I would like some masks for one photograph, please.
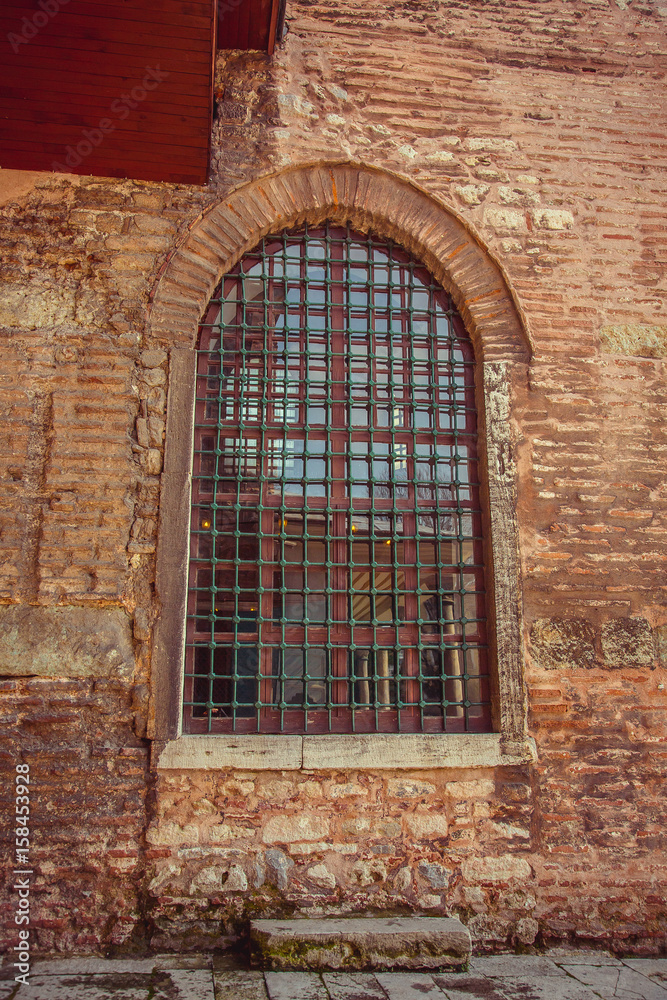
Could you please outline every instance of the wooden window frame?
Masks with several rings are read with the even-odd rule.
[[[324,228],[294,232],[264,241],[223,279],[204,316],[199,339],[194,448],[195,457],[184,702],[184,723],[189,733],[486,732],[491,724],[485,621],[483,535],[479,495],[473,348],[451,299],[424,268],[390,242],[327,224]],[[276,569],[286,525],[301,518],[303,556],[315,541],[306,526],[321,519],[327,538],[325,617],[309,624],[275,619],[276,578],[287,571]],[[323,451],[322,482],[272,480],[272,444],[287,448],[287,408],[292,409],[289,439]],[[395,458],[386,460],[387,485],[374,485],[375,461],[360,461],[367,479],[353,474],[354,445],[363,452],[405,456],[404,481]],[[381,621],[371,613],[379,596],[377,567],[386,561],[392,615]],[[304,677],[300,707],[284,700],[300,686],[284,674],[287,653],[300,654]],[[241,509],[257,519],[256,570],[245,564],[253,551],[253,540],[240,541]],[[245,703],[253,681],[238,665],[256,660],[255,712]],[[305,682],[307,660],[323,660],[327,678]],[[425,486],[418,487],[419,448],[431,455]],[[430,586],[438,591],[431,614],[418,596]],[[312,295],[320,302],[321,329],[311,329]],[[431,539],[420,534],[422,523],[433,531],[431,565],[421,561]],[[380,549],[376,524],[387,521],[392,532]],[[355,571],[370,596],[354,598]],[[354,605],[369,602],[367,619],[354,616]],[[455,525],[449,543],[440,533],[441,522]],[[324,416],[310,424],[310,406],[318,403]],[[460,605],[448,626],[441,617],[449,606]],[[238,529],[219,533],[220,515]],[[218,595],[232,578],[236,597]],[[320,693],[320,704],[308,704],[306,690]],[[437,569],[448,547],[451,570]],[[291,570],[307,585],[304,565]],[[371,532],[354,537],[355,523]],[[299,599],[305,614],[307,590]],[[443,450],[452,457],[441,466]],[[354,552],[367,553],[358,564]]]

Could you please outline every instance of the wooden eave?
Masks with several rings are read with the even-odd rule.
[[[209,163],[216,35],[224,48],[261,48],[271,52],[280,26],[281,0],[105,0],[10,0],[0,9],[0,35],[3,51],[0,61],[0,167],[199,184],[206,183]]]

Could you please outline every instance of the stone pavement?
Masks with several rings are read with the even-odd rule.
[[[613,1000],[667,1000],[667,959],[617,959],[605,952],[556,950],[544,955],[505,955],[472,959],[469,971],[462,973],[293,973],[247,971],[225,957],[159,955],[146,959],[67,959],[34,961],[28,987],[14,982],[7,964],[0,971],[0,1000]]]

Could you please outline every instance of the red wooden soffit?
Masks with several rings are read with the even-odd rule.
[[[218,49],[262,50],[272,54],[276,44],[281,39],[284,22],[286,0],[218,0]]]
[[[67,0],[7,0],[0,10],[0,168],[65,172],[204,185],[207,178],[211,129],[216,20],[216,0]]]

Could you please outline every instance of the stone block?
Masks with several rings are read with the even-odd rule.
[[[323,888],[333,890],[336,886],[336,879],[334,874],[323,864],[318,864],[308,869],[306,874],[309,879],[317,885]]]
[[[150,446],[156,448],[161,448],[163,443],[165,425],[164,420],[156,416],[152,415],[148,417],[147,426]]]
[[[437,909],[442,907],[442,896],[436,893],[426,893],[418,897],[420,908],[430,910]]]
[[[568,946],[551,947],[545,956],[555,962],[560,966],[580,964],[593,966],[600,965],[607,965],[620,966],[622,962],[606,950],[598,949],[593,950],[587,949],[574,949]]]
[[[420,862],[418,866],[419,875],[434,889],[444,889],[448,887],[449,883],[449,879],[453,873],[451,870],[436,862]]]
[[[162,470],[162,454],[160,450],[155,448],[150,448],[142,453],[141,458],[142,465],[148,475],[159,475]]]
[[[396,779],[390,779],[387,786],[388,794],[395,797],[402,798],[408,798],[428,796],[435,793],[436,789],[434,785],[429,782],[400,778]]]
[[[289,845],[289,852],[294,855],[306,855],[318,853],[323,853],[329,850],[335,849],[333,844],[329,844],[323,841],[308,841]]]
[[[515,141],[510,139],[496,137],[487,136],[483,137],[473,137],[467,138],[464,142],[465,148],[470,151],[489,151],[501,153],[509,153],[515,150],[517,145]]]
[[[74,976],[112,974],[141,974],[150,975],[156,967],[157,959],[153,957],[146,959],[108,959],[92,957],[69,957],[71,958],[36,961],[32,967],[32,971],[35,975],[44,976],[58,976],[69,975]]]
[[[371,860],[360,860],[355,863],[351,872],[351,877],[354,882],[361,886],[368,886],[379,883],[383,883],[386,880],[387,874],[386,866],[382,860],[378,859]]]
[[[4,327],[26,329],[37,329],[74,322],[76,312],[76,290],[72,288],[51,286],[38,286],[35,282],[28,286],[17,283],[4,283],[0,283],[0,326]]]
[[[517,921],[515,929],[515,937],[518,942],[525,945],[529,945],[534,943],[539,932],[539,923],[534,917],[523,917]]]
[[[373,975],[360,973],[353,974],[347,973],[324,973],[322,979],[332,1000],[386,1000],[386,994]]]
[[[134,657],[130,617],[120,608],[55,607],[51,608],[22,605],[0,606],[0,674],[15,676],[74,677],[130,677],[134,668]]]
[[[223,887],[223,892],[245,892],[248,888],[247,878],[243,869],[238,865],[232,865],[224,882]]]
[[[137,417],[136,422],[137,443],[143,448],[148,448],[149,446],[148,422],[146,418],[141,417]]]
[[[506,997],[530,997],[530,1000],[599,1000],[599,996],[581,984],[568,977],[543,976],[528,974],[524,976],[509,976],[492,981],[498,985],[499,991]],[[612,995],[606,996],[602,994],[605,1000],[612,1000]],[[616,1000],[620,999],[616,994]],[[639,997],[632,1000],[640,1000]]]
[[[515,879],[524,880],[531,878],[531,868],[528,862],[523,858],[512,855],[505,855],[495,858],[475,858],[467,860],[462,864],[462,874],[465,880],[472,883],[489,882],[509,882]]]
[[[384,818],[373,824],[372,829],[372,834],[376,837],[380,837],[390,839],[394,839],[400,835],[401,829],[399,822],[392,819]]]
[[[329,820],[322,816],[303,814],[292,816],[275,816],[270,818],[264,828],[262,836],[264,843],[283,843],[290,844],[294,842],[319,840],[327,836],[329,829]]]
[[[667,958],[646,958],[642,959],[625,959],[624,964],[639,973],[667,986]]]
[[[448,836],[448,821],[445,814],[433,811],[435,812],[418,812],[407,814],[404,818],[405,825],[409,835],[415,839],[425,839],[442,838]]]
[[[398,870],[393,880],[396,891],[400,893],[405,893],[410,890],[412,882],[412,872],[410,868],[405,866]]]
[[[214,972],[214,976],[216,995],[216,1000],[267,1000],[268,996],[263,975],[261,971],[230,970]]]
[[[641,669],[654,667],[654,645],[652,628],[644,618],[630,618],[614,619],[602,625],[601,634],[602,651],[605,666],[618,669],[631,668]]]
[[[496,989],[493,982],[481,975],[471,974],[452,973],[443,975],[433,974],[433,980],[444,993],[448,1000],[487,1000],[507,1000],[507,996],[500,988]]]
[[[524,214],[520,211],[513,209],[501,207],[489,206],[485,209],[484,218],[484,223],[496,230],[511,230],[524,229],[526,224]]]
[[[210,867],[202,870],[192,881],[189,887],[189,891],[191,895],[200,895],[205,896],[214,895],[222,891],[223,883],[223,876],[226,874],[225,869],[218,867]]]
[[[165,1000],[172,996],[189,1000],[216,1000],[212,972],[206,969],[172,969],[165,974],[165,990],[164,994]],[[161,1000],[160,988],[161,984],[158,979],[157,989],[154,995],[154,1000]]]
[[[543,208],[533,210],[533,220],[536,227],[549,230],[564,230],[571,229],[574,224],[574,219],[571,211]]]
[[[146,1000],[151,983],[149,976],[142,977],[130,976],[116,972],[111,972],[103,977],[95,976],[88,980],[78,975],[47,976],[31,975],[26,992],[22,986],[18,989],[26,996],[41,1000],[108,1000],[112,998],[122,998],[122,1000]]]
[[[320,977],[312,973],[297,972],[277,973],[268,972],[265,976],[266,986],[270,1000],[329,1000],[329,994]]]
[[[644,324],[610,324],[602,327],[600,331],[601,348],[603,352],[622,355],[655,358],[667,357],[667,326]]]
[[[414,972],[416,973],[392,973],[378,974],[376,979],[385,991],[388,1000],[442,1000],[443,994],[432,977],[427,974]]]
[[[460,967],[469,960],[471,949],[470,933],[456,918],[394,917],[390,918],[342,918],[291,920],[256,920],[251,922],[251,953],[254,962],[270,969],[371,969]]]
[[[495,794],[495,782],[491,779],[477,779],[479,780],[458,781],[448,782],[446,789],[448,794],[457,800],[468,801],[471,799],[490,799]]]
[[[484,184],[467,184],[465,185],[454,185],[454,192],[459,201],[468,206],[476,206],[481,204],[484,200],[489,190],[489,186]]]
[[[274,779],[263,783],[259,791],[263,799],[268,799],[283,800],[290,797],[294,794],[294,787],[291,782]]]
[[[667,988],[630,968],[607,966],[594,966],[578,965],[563,965],[563,969],[570,975],[602,997],[609,998],[625,998],[625,1000],[667,1000]]]
[[[346,783],[329,785],[328,796],[333,799],[368,795],[368,789],[354,782],[348,782]]]
[[[226,841],[242,839],[249,839],[254,837],[256,831],[250,827],[238,826],[234,824],[222,823],[211,827],[208,831],[208,840],[212,843],[221,843]]]
[[[181,845],[199,844],[200,829],[196,824],[190,823],[183,826],[171,821],[161,821],[150,825],[146,835],[148,843],[154,846],[160,846],[177,847]]]
[[[270,849],[266,851],[265,859],[270,881],[274,882],[278,889],[283,889],[287,888],[290,876],[290,872],[294,867],[294,862],[289,856],[279,849]]]
[[[539,955],[521,955],[508,954],[489,957],[481,957],[472,959],[470,966],[471,973],[493,978],[504,978],[508,976],[520,977],[525,976],[546,977],[566,975],[553,960]]]
[[[531,646],[533,658],[536,666],[542,669],[571,669],[590,668],[595,666],[595,630],[589,622],[580,618],[553,618],[539,619],[534,622],[531,629]]]

